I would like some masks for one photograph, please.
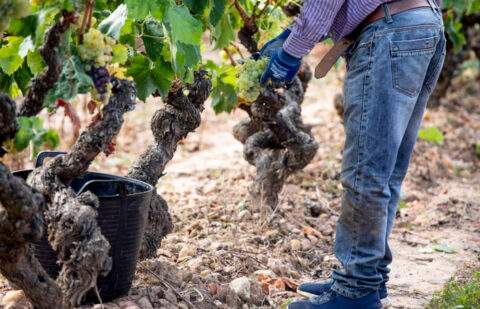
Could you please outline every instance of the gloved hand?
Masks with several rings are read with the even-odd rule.
[[[290,28],[285,29],[280,35],[268,42],[263,46],[259,53],[261,58],[262,57],[271,57],[271,52],[274,50],[279,48],[283,46],[284,42],[286,41],[289,36],[291,32]]]
[[[266,69],[261,78],[261,84],[263,88],[271,78],[271,80],[273,83],[285,81],[286,82],[292,82],[295,77],[299,71],[301,66],[301,58],[297,58],[292,56],[285,52],[283,48],[281,47],[272,51],[271,52],[271,58],[269,63]]]
[[[242,64],[248,59],[252,59],[257,60],[261,58],[262,57],[271,57],[271,52],[275,49],[282,47],[284,43],[292,31],[288,28],[285,30],[278,36],[265,44],[260,51],[253,54],[250,57],[244,58],[237,60],[237,63]]]

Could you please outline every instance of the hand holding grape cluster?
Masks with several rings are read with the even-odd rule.
[[[239,93],[239,97],[244,99],[248,102],[254,102],[259,96],[261,88],[266,86],[270,82],[277,84],[281,82],[292,82],[299,71],[301,66],[301,60],[290,55],[283,50],[283,44],[290,34],[290,29],[287,29],[274,39],[268,42],[259,53],[247,59],[242,60],[243,66],[237,67],[239,78],[237,82],[237,86]]]

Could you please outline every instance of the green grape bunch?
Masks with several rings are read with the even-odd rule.
[[[86,63],[85,68],[86,71],[90,71],[92,68],[96,68],[103,67],[110,63],[113,57],[113,48],[116,44],[115,40],[105,35],[98,30],[94,28],[90,28],[88,32],[84,36],[84,40],[82,44],[78,46],[79,55],[83,62]]]
[[[0,0],[0,38],[2,38],[4,33],[8,28],[11,18],[20,18],[24,17],[28,15],[30,11],[30,4],[28,0]]]
[[[247,59],[243,65],[237,66],[237,74],[238,78],[237,82],[238,96],[248,102],[254,102],[258,97],[262,88],[260,84],[260,79],[262,75],[267,67],[270,60],[268,57],[264,57],[258,60],[251,59]]]

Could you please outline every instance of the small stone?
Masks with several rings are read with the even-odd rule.
[[[197,248],[192,246],[188,246],[188,245],[182,248],[179,253],[178,259],[186,258],[187,257],[191,257],[197,254]]]
[[[309,239],[303,238],[305,239],[302,239],[301,243],[301,247],[303,251],[307,251],[311,249],[312,249],[312,244]]]
[[[217,300],[214,301],[214,305],[216,305],[218,307],[222,307],[223,305],[221,301]]]
[[[191,271],[195,271],[195,272],[200,270],[201,269],[203,265],[203,261],[202,257],[197,257],[192,259],[187,262],[187,265]]]
[[[230,282],[230,287],[242,300],[247,301],[250,299],[250,280],[246,277],[240,277]]]
[[[142,297],[141,299],[137,301],[138,306],[143,309],[153,309],[153,307],[151,303],[150,302],[147,297]]]
[[[254,274],[258,276],[259,275],[261,275],[267,277],[272,278],[272,279],[277,277],[275,273],[271,270],[270,269],[266,270],[259,270],[255,271],[255,273]]]
[[[186,303],[182,302],[181,302],[177,304],[178,308],[183,309],[189,309],[188,305]]]
[[[18,290],[14,291],[10,291],[5,294],[0,304],[0,308],[12,308],[10,309],[19,308],[29,308],[29,304],[23,291],[21,290]]]
[[[333,229],[330,224],[326,224],[321,228],[320,233],[321,231],[322,235],[329,236],[333,234]]]
[[[290,247],[292,251],[300,251],[302,248],[302,244],[300,240],[296,239],[292,239],[290,242]]]
[[[139,307],[134,302],[130,301],[125,301],[120,303],[119,304],[121,309],[138,309]]]
[[[169,289],[165,292],[165,299],[169,302],[173,304],[177,304],[177,299],[175,294]]]
[[[241,221],[246,221],[250,219],[251,217],[250,211],[248,210],[243,210],[239,213],[238,214],[238,220]]]
[[[270,230],[268,231],[264,234],[266,239],[270,240],[274,240],[278,235],[278,232],[275,230]]]
[[[212,295],[215,295],[217,292],[217,285],[213,282],[212,282],[208,284],[208,287]]]

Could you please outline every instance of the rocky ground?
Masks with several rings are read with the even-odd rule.
[[[338,264],[333,254],[333,243],[342,190],[339,178],[344,135],[341,119],[337,116],[333,103],[334,96],[341,89],[340,74],[331,74],[327,80],[311,82],[303,112],[305,121],[313,125],[313,132],[320,146],[317,156],[307,168],[291,177],[281,196],[280,206],[274,211],[251,203],[248,191],[255,172],[242,157],[242,145],[232,137],[231,128],[245,115],[238,111],[230,116],[215,116],[210,108],[205,111],[202,127],[182,143],[157,190],[169,203],[175,229],[164,241],[155,259],[143,261],[139,264],[130,295],[106,304],[107,308],[277,308],[291,300],[298,299],[295,289],[299,282],[327,279]],[[425,117],[424,127],[437,126],[445,135],[442,146],[422,139],[418,142],[403,189],[402,200],[391,242],[395,257],[392,267],[392,278],[388,285],[394,308],[425,308],[435,290],[440,290],[448,279],[478,259],[480,254],[480,163],[474,145],[480,143],[480,105],[478,101],[479,85],[458,79],[455,86],[457,90],[447,97],[439,110],[429,111]],[[108,158],[98,158],[91,170],[123,175],[138,153],[151,139],[148,120],[160,102],[152,101],[128,116],[124,129],[117,139],[117,152]],[[2,308],[29,308],[22,294],[4,280],[0,280]],[[56,116],[49,119],[51,127],[61,125],[62,117]],[[69,141],[69,129],[64,132],[64,141]],[[103,308],[99,303],[92,308]],[[472,269],[479,270],[478,264]]]

